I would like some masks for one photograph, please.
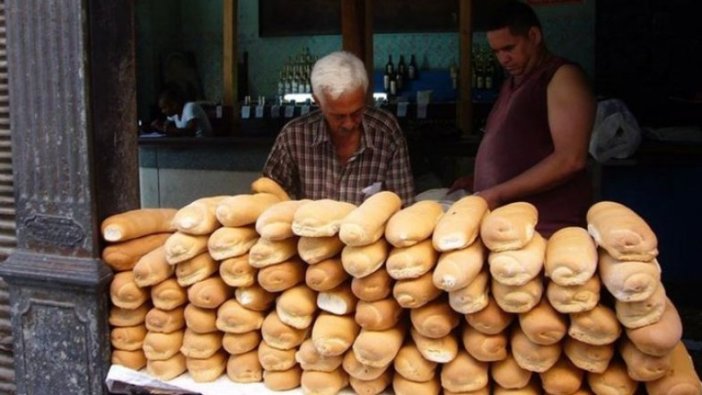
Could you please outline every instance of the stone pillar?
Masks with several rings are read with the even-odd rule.
[[[14,344],[17,393],[22,394],[107,394],[104,381],[109,365],[110,347],[108,322],[110,269],[100,260],[101,243],[98,224],[108,215],[139,206],[136,118],[133,0],[5,0],[6,8],[10,109],[17,226],[17,249],[0,267],[0,274],[9,284]]]

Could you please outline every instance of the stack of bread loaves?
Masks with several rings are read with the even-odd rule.
[[[178,210],[146,209],[119,214],[104,220],[103,236],[109,243],[102,257],[116,272],[111,288],[112,361],[168,380],[187,371],[196,382],[212,381],[223,374],[236,383],[262,382],[272,391],[301,387],[304,394],[334,394],[349,386],[358,394],[377,395],[391,387],[395,394],[501,394],[512,393],[587,394],[632,394],[644,388],[651,394],[699,394],[702,388],[683,342],[681,320],[661,283],[656,237],[643,219],[626,207],[612,202],[596,203],[588,213],[588,229],[573,227],[560,229],[548,241],[535,230],[539,215],[534,206],[520,201],[490,211],[480,196],[466,196],[444,211],[440,203],[424,200],[402,209],[398,195],[380,191],[358,206],[332,200],[292,200],[270,179],[262,178],[253,183],[251,194],[205,197]]]

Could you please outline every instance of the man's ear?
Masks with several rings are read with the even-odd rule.
[[[317,106],[321,108],[322,107],[322,103],[319,99],[316,94],[312,93],[312,97]]]
[[[531,26],[528,32],[528,36],[530,40],[531,41],[538,46],[538,45],[542,44],[543,40],[542,30],[535,26]]]

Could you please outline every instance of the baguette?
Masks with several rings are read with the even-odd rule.
[[[101,256],[102,260],[111,268],[117,272],[127,271],[131,270],[141,257],[153,250],[161,246],[171,237],[171,233],[159,233],[157,234],[152,234],[109,245],[103,249]]]
[[[420,334],[425,337],[434,338],[441,338],[448,335],[459,323],[459,315],[445,302],[444,298],[439,298],[421,307],[410,310],[410,317],[413,328]]]
[[[582,370],[594,373],[603,373],[607,368],[614,355],[614,347],[613,343],[602,345],[593,345],[585,343],[571,337],[567,337],[563,345],[563,350],[566,355],[573,364]]]
[[[348,385],[348,375],[342,368],[338,368],[331,372],[303,371],[301,378],[301,387],[304,394],[309,395],[335,395]]]
[[[229,333],[243,334],[252,331],[260,329],[263,323],[264,317],[262,312],[247,309],[242,306],[234,299],[229,299],[218,308],[217,313],[216,327],[221,331]]]
[[[660,378],[646,383],[646,389],[649,395],[695,394],[702,394],[702,387],[699,376],[694,368],[692,359],[685,347],[680,341],[673,350],[671,357],[671,366],[666,375]]]
[[[514,389],[510,389],[504,388],[496,384],[492,390],[492,395],[540,395],[544,393],[541,385],[539,379],[532,379],[527,385],[521,388]]]
[[[637,381],[649,381],[656,380],[663,377],[670,371],[672,359],[672,353],[661,356],[652,356],[644,353],[637,349],[635,345],[629,340],[625,338],[620,344],[619,350],[627,368],[627,374],[633,379]]]
[[[140,370],[146,366],[147,361],[145,356],[143,350],[140,349],[132,351],[121,350],[117,349],[113,349],[111,353],[111,363],[117,365],[121,365],[133,370]]]
[[[538,276],[542,269],[546,250],[546,240],[536,231],[531,240],[522,248],[515,250],[510,250],[498,252],[491,252],[488,257],[488,262],[491,275],[497,281],[503,284],[511,286],[520,286],[525,284]]]
[[[220,201],[215,210],[215,214],[218,221],[225,227],[241,227],[250,225],[254,225],[257,219],[267,208],[280,201],[278,197],[269,193],[257,193],[253,194],[243,194],[226,197]]]
[[[300,386],[301,381],[302,369],[297,365],[296,365],[289,369],[284,371],[277,371],[263,370],[263,380],[265,387],[273,391],[285,391],[294,389]]]
[[[217,311],[214,309],[206,309],[198,307],[192,304],[187,304],[184,308],[183,314],[186,325],[186,327],[194,332],[203,334],[217,331],[216,323],[217,315]]]
[[[567,317],[558,313],[547,301],[546,298],[542,298],[541,302],[531,310],[527,312],[519,314],[519,323],[526,336],[534,343],[544,345],[550,345],[559,342],[566,334],[568,330],[568,324]]]
[[[317,293],[304,285],[299,285],[284,291],[277,299],[275,308],[279,319],[284,323],[298,329],[304,329],[309,327],[312,323],[317,311]]]
[[[393,192],[389,191],[382,191],[372,195],[356,208],[347,214],[341,222],[339,230],[339,238],[345,245],[358,247],[374,243],[384,236],[385,225],[393,214],[400,210],[402,202],[399,196]]]
[[[165,311],[157,308],[152,308],[147,314],[145,318],[145,325],[148,330],[152,332],[170,333],[185,328],[184,309],[182,306],[169,311]]]
[[[344,269],[340,258],[329,258],[331,259],[326,259],[316,264],[310,265],[307,268],[305,276],[305,282],[308,287],[316,291],[328,291],[340,285],[350,277],[349,275]]]
[[[226,369],[228,357],[226,353],[220,351],[205,359],[187,358],[186,356],[186,366],[189,373],[194,382],[199,383],[212,382],[222,375]]]
[[[147,332],[143,342],[143,350],[147,359],[150,360],[166,360],[180,353],[179,350],[182,346],[184,331],[181,330],[169,333]]]
[[[314,237],[319,237],[332,236],[336,235],[339,231],[342,219],[357,207],[354,204],[327,199],[322,199],[313,201],[299,208],[295,213],[292,225],[293,233],[299,236]]]
[[[234,292],[236,300],[244,307],[253,310],[265,312],[269,310],[275,301],[276,295],[267,291],[257,284],[246,287],[237,287]]]
[[[529,203],[525,202],[515,202],[500,207],[485,215],[481,224],[480,235],[483,242],[488,249],[495,252],[519,249],[525,246],[533,237],[538,219],[538,213],[536,207]]]
[[[506,312],[499,307],[492,296],[489,296],[486,307],[476,312],[465,314],[465,318],[468,324],[475,329],[487,335],[495,335],[500,333],[506,329],[510,325],[514,318],[514,314]]]
[[[463,329],[462,338],[463,346],[473,359],[484,362],[493,362],[502,360],[507,357],[507,349],[508,343],[507,334],[504,332],[493,335],[487,335],[476,330],[467,324]]]
[[[318,263],[330,258],[336,257],[342,250],[344,246],[343,242],[335,235],[334,236],[320,237],[299,237],[297,250],[300,257],[306,262],[311,265]]]
[[[609,291],[617,300],[625,302],[635,302],[644,300],[650,297],[660,285],[661,279],[661,269],[656,260],[651,262],[629,261],[618,261],[601,249],[599,261],[599,273],[601,281]]]
[[[489,280],[489,275],[487,269],[483,269],[473,280],[468,286],[457,290],[449,292],[449,304],[454,311],[464,314],[474,313],[483,309],[487,306],[488,302]]]
[[[227,285],[219,276],[213,276],[192,285],[188,290],[188,299],[190,303],[198,307],[205,308],[215,309],[231,297],[232,292],[232,288]]]
[[[529,383],[532,377],[533,373],[529,370],[522,368],[517,362],[512,353],[507,353],[506,357],[500,361],[496,361],[491,364],[491,377],[497,385],[505,389],[517,389],[526,387]]]
[[[328,372],[333,371],[341,366],[343,361],[343,355],[329,356],[324,356],[319,353],[315,347],[312,339],[307,338],[300,346],[298,350],[295,354],[295,360],[299,363],[303,370],[310,370]]]
[[[574,366],[566,357],[562,356],[551,368],[544,372],[540,373],[543,388],[547,393],[557,395],[567,395],[572,394],[580,389],[583,381],[583,371]]]
[[[383,299],[390,295],[393,291],[394,280],[389,275],[386,270],[378,270],[365,277],[361,278],[353,278],[351,282],[351,287],[353,294],[363,301],[371,302]]]
[[[141,257],[136,263],[133,268],[134,276],[134,282],[140,287],[147,287],[161,282],[169,278],[174,273],[175,268],[166,261],[165,246],[160,246]]]
[[[432,270],[436,264],[438,257],[437,251],[433,248],[430,240],[426,240],[409,247],[394,248],[391,250],[386,262],[386,269],[392,278],[399,280],[404,279],[416,278]]]
[[[504,310],[511,313],[523,313],[529,311],[537,305],[542,298],[543,290],[543,285],[541,277],[536,277],[523,285],[517,286],[510,286],[501,283],[494,278],[492,279],[491,290],[497,304]]]
[[[435,375],[437,366],[436,362],[430,361],[424,358],[415,344],[410,340],[400,349],[393,362],[393,364],[396,374],[403,376],[405,379],[417,382],[421,382],[431,380]]]
[[[587,213],[588,232],[592,235],[597,245],[603,248],[617,260],[626,261],[632,260],[639,261],[651,261],[658,255],[657,242],[656,236],[647,223],[635,212],[622,204],[610,201],[602,201],[591,206]]]
[[[329,312],[338,315],[343,315],[355,313],[356,305],[358,300],[351,290],[349,283],[344,283],[333,289],[328,291],[321,292],[317,294],[317,306],[321,310]]]
[[[288,193],[283,189],[281,185],[274,180],[268,177],[263,176],[259,178],[252,182],[251,187],[251,192],[255,194],[258,193],[269,193],[275,195],[281,201],[290,200]]]
[[[461,350],[453,360],[447,363],[442,367],[440,376],[442,387],[446,390],[453,392],[466,392],[479,390],[488,386],[488,364],[475,359],[464,350]]]
[[[221,227],[211,234],[207,242],[207,248],[211,256],[217,260],[222,260],[243,255],[248,253],[251,247],[255,244],[258,239],[258,235],[253,227]]]
[[[178,263],[192,258],[206,251],[207,251],[208,235],[202,235],[196,236],[180,232],[175,232],[165,240],[164,248],[165,246],[166,259],[168,263],[174,265]]]
[[[310,200],[282,200],[270,206],[258,216],[255,227],[260,236],[265,239],[274,241],[287,239],[293,237],[292,227],[292,223],[296,210],[303,205],[312,201]]]
[[[198,199],[178,210],[173,219],[173,224],[176,229],[181,232],[193,235],[209,235],[222,225],[216,219],[215,210],[217,206],[226,196],[212,196]]]
[[[402,315],[403,310],[394,298],[390,297],[379,301],[371,302],[359,301],[356,306],[355,319],[356,323],[363,329],[380,331],[389,329],[397,325]]]
[[[595,243],[585,229],[578,227],[566,227],[555,232],[547,242],[546,253],[544,264],[545,275],[558,285],[565,286],[582,285],[593,276],[597,269],[598,256]]]
[[[264,371],[284,371],[293,368],[297,363],[295,359],[295,355],[296,349],[290,349],[284,350],[275,348],[271,346],[265,341],[264,341],[259,344],[258,351],[258,358]]]
[[[226,259],[221,262],[219,266],[219,273],[223,281],[231,287],[241,287],[252,286],[256,281],[258,270],[249,265],[248,260],[249,262],[248,253],[240,256]]]
[[[110,298],[113,305],[126,309],[136,309],[145,303],[148,299],[148,290],[138,286],[134,280],[134,273],[130,271],[115,273],[110,286]]]
[[[546,346],[537,344],[530,341],[519,327],[515,326],[512,332],[510,342],[512,353],[518,365],[524,369],[534,372],[541,373],[546,371],[552,367],[559,359],[561,352],[561,343]]]
[[[672,352],[675,347],[682,337],[682,324],[681,319],[673,303],[668,298],[664,313],[659,321],[653,324],[634,329],[626,328],[626,335],[639,350],[647,354],[654,356],[664,356]]]
[[[319,354],[326,357],[337,356],[344,354],[352,345],[360,329],[351,316],[337,316],[327,313],[321,313],[314,322],[311,336],[314,345]]]
[[[582,285],[566,286],[561,286],[551,281],[548,283],[546,295],[549,302],[554,308],[557,311],[564,314],[573,313],[577,313],[592,310],[599,302],[601,285],[599,276],[596,274]]]
[[[189,329],[184,330],[183,343],[180,349],[181,353],[188,358],[206,359],[211,357],[222,348],[222,340],[223,336],[222,332],[217,331],[208,333],[197,333]]]
[[[188,260],[182,261],[175,265],[175,273],[178,284],[184,287],[189,286],[205,279],[218,271],[219,267],[219,263],[212,258],[208,252],[204,252]]]
[[[233,355],[237,355],[244,354],[257,349],[262,340],[260,330],[253,330],[252,331],[243,333],[237,333],[225,332],[222,339],[222,346],[224,350]]]
[[[487,202],[481,197],[475,195],[471,195],[462,198],[452,204],[443,216],[441,216],[434,230],[432,240],[435,250],[442,252],[465,248],[472,244],[479,234],[481,222],[488,211]]]
[[[349,351],[344,354],[342,363],[342,367],[349,375],[351,377],[361,380],[367,381],[376,379],[382,376],[388,369],[389,365],[374,367],[360,362],[353,351]]]
[[[436,267],[433,273],[433,281],[435,286],[440,289],[451,292],[467,287],[476,277],[482,269],[485,261],[485,254],[484,247],[481,241],[478,239],[466,248],[442,253],[438,260]]]
[[[248,352],[240,354],[230,355],[226,367],[226,374],[229,379],[236,383],[248,383],[259,382],[262,380],[263,370],[258,359],[258,353],[256,349]]]
[[[430,238],[439,219],[443,213],[443,209],[441,204],[435,201],[428,200],[418,202],[397,212],[389,219],[385,228],[385,237],[387,241],[395,247],[408,247]]]
[[[115,305],[111,306],[108,321],[111,326],[119,327],[136,326],[144,323],[146,315],[151,308],[150,303],[145,303],[134,309],[127,309],[119,307]]]
[[[297,329],[282,322],[275,311],[271,311],[263,321],[261,328],[262,339],[272,347],[282,350],[290,350],[296,348],[304,341],[308,334],[308,329]]]
[[[291,259],[284,262],[269,266],[259,270],[257,274],[257,279],[260,286],[267,291],[272,293],[281,292],[293,287],[298,284],[303,282],[305,277],[305,264],[296,256]]]
[[[383,265],[388,255],[388,244],[383,238],[369,245],[359,247],[353,246],[346,246],[342,251],[341,258],[342,264],[346,272],[352,276],[357,278],[361,278],[367,276],[376,271]]]
[[[617,300],[615,303],[615,311],[618,319],[626,328],[633,329],[653,324],[660,320],[665,310],[667,298],[663,284],[659,284],[653,294],[648,298],[638,302],[624,302]]]
[[[402,346],[405,335],[405,330],[403,325],[395,326],[397,327],[382,331],[361,330],[354,342],[352,348],[356,358],[360,362],[371,367],[380,368],[390,365]]]
[[[181,287],[174,278],[170,278],[156,285],[151,288],[151,299],[154,307],[164,310],[172,310],[188,302],[188,299],[186,289]]]
[[[613,310],[603,305],[598,305],[594,309],[584,312],[570,314],[570,326],[567,333],[572,337],[583,342],[594,345],[603,345],[612,343],[618,339],[622,331],[620,323],[619,323]]]
[[[454,359],[458,352],[458,343],[455,336],[451,334],[442,338],[436,339],[428,338],[421,335],[413,328],[410,331],[411,337],[416,346],[423,358],[429,361],[439,363],[447,363]]]
[[[136,325],[129,327],[116,327],[111,329],[110,334],[110,340],[113,347],[118,350],[131,351],[141,350],[143,345],[144,339],[147,333],[146,325]]]
[[[427,395],[440,395],[442,390],[439,375],[425,382],[418,382],[407,380],[402,376],[396,374],[393,378],[393,391],[395,395],[414,395],[418,394]]]
[[[177,353],[170,358],[163,360],[153,360],[147,359],[146,370],[148,374],[162,380],[171,380],[179,376],[187,370],[186,363],[186,359],[181,353]]]
[[[393,296],[402,307],[407,308],[418,308],[428,303],[441,295],[441,290],[435,287],[432,281],[432,273],[427,273],[417,278],[397,281],[394,285],[393,290]]]
[[[355,393],[361,395],[377,395],[383,393],[388,386],[392,383],[393,375],[393,370],[387,369],[377,378],[372,380],[363,380],[350,376],[349,379],[349,384]]]
[[[286,261],[297,254],[297,239],[293,237],[285,239],[274,241],[262,238],[259,238],[255,244],[249,249],[249,264],[253,267],[258,268],[262,268]]]
[[[174,229],[171,222],[177,211],[176,209],[166,208],[153,208],[149,209],[137,209],[128,211],[110,216],[101,222],[101,233],[105,241],[112,242],[119,242],[134,239],[153,234],[172,232]]]
[[[593,373],[589,372],[587,375],[587,381],[591,390],[596,394],[615,394],[632,395],[636,393],[638,383],[628,376],[624,363],[614,358],[603,373]]]

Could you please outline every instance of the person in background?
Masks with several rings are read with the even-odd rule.
[[[178,92],[172,89],[165,89],[159,96],[158,105],[162,113],[166,116],[166,120],[156,119],[151,124],[152,128],[168,135],[187,136],[194,136],[199,137],[212,136],[212,128],[206,113],[200,105],[195,102],[186,102]]]
[[[264,166],[263,175],[275,180],[295,199],[331,199],[359,204],[367,197],[380,190],[389,190],[398,194],[406,206],[414,199],[414,186],[406,141],[396,119],[386,111],[367,105],[368,78],[363,62],[351,53],[341,51],[331,53],[316,62],[310,74],[314,100],[320,108],[287,123],[277,137]]]
[[[591,203],[591,182],[587,173],[588,146],[596,112],[596,104],[585,75],[579,66],[550,52],[546,47],[540,22],[530,6],[515,0],[505,3],[488,22],[487,40],[497,59],[508,75],[502,86],[498,97],[488,117],[483,138],[477,152],[473,177],[464,177],[456,180],[450,190],[468,189],[485,198],[491,209],[514,201],[526,201],[535,205],[539,213],[538,230],[547,237],[560,228],[573,225],[585,226],[585,214]]]

